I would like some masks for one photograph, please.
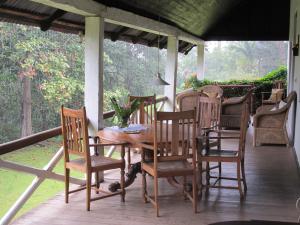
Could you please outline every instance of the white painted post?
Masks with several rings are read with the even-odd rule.
[[[203,80],[204,78],[204,54],[205,48],[204,44],[198,44],[197,47],[197,77],[199,80]]]
[[[85,17],[85,97],[84,97],[87,114],[87,118],[89,119],[89,134],[94,136],[99,129],[103,128],[103,88],[103,51],[104,29],[104,19],[100,17]],[[104,154],[103,149],[99,149],[102,156]],[[103,179],[103,174],[101,171],[100,178]]]
[[[167,59],[165,71],[165,79],[170,85],[165,86],[164,91],[164,95],[168,97],[168,99],[165,104],[164,109],[166,111],[175,111],[175,104],[176,90],[177,72],[178,52],[178,38],[173,36],[168,36],[167,51]]]
[[[99,17],[86,17],[85,22],[85,100],[85,105],[89,122],[89,131],[91,135],[95,135],[97,131],[103,127],[103,50],[104,28],[104,22],[103,18]]]

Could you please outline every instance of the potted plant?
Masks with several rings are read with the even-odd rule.
[[[115,111],[114,119],[116,117],[118,126],[121,128],[127,127],[129,124],[129,120],[132,113],[136,111],[139,107],[140,103],[138,99],[136,99],[123,105],[118,104],[118,103],[115,97],[112,97],[111,100],[112,105]]]

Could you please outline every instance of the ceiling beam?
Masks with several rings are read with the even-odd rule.
[[[0,7],[0,17],[6,18],[15,19],[18,21],[23,21],[25,25],[26,24],[29,24],[35,26],[40,26],[40,22],[44,20],[46,18],[50,16],[48,15],[44,15],[42,14],[38,15],[22,10],[13,10],[9,8]],[[83,31],[84,29],[84,24],[79,24],[64,20],[57,20],[52,23],[52,26],[53,30],[62,31],[66,30],[71,33],[78,33],[78,31]]]
[[[127,32],[130,28],[128,27],[123,27],[117,31],[113,32],[113,34],[111,36],[111,40],[114,42],[119,39],[120,35],[121,35]]]
[[[179,44],[178,51],[181,52],[185,52],[183,50],[189,46],[189,43],[187,42],[180,41],[182,42]]]
[[[130,12],[110,7],[107,7],[104,5],[91,0],[29,0],[31,1],[44,4],[53,7],[62,9],[66,11],[74,13],[85,16],[99,16],[104,18],[106,22],[110,23],[124,26],[139,30],[162,35],[167,36],[172,36],[176,37],[181,40],[195,44],[200,44],[205,42],[203,40],[195,36],[185,32],[180,29],[166,24],[155,20],[140,16]]]
[[[184,51],[184,54],[187,55],[193,48],[194,47],[197,45],[192,45],[188,48],[186,48],[188,49]]]
[[[138,34],[138,35],[132,38],[132,43],[135,44],[141,39],[148,34],[148,32],[142,31]]]
[[[0,0],[0,7],[5,4],[8,0]]]
[[[161,38],[160,43],[160,49],[162,49],[167,47],[167,44],[168,40],[166,36],[163,37],[165,38]]]
[[[67,13],[66,11],[59,9],[57,9],[54,13],[47,18],[41,21],[40,26],[41,30],[43,31],[47,31],[51,26],[53,22],[54,21],[60,18]]]

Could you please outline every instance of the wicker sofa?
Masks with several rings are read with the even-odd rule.
[[[246,95],[239,97],[233,97],[226,100],[222,103],[221,122],[221,127],[231,129],[231,128],[235,129],[239,129],[240,127],[240,123],[242,111],[242,106],[245,101],[249,98],[250,98],[253,92],[253,89],[252,89],[248,91]]]
[[[286,123],[288,118],[288,114],[289,110],[297,95],[295,91],[292,91],[284,101],[280,102],[278,106],[267,106],[267,105],[259,107],[256,114],[253,119],[254,132],[253,139],[253,145],[256,146],[262,144],[285,144],[289,147],[289,141],[286,127]]]

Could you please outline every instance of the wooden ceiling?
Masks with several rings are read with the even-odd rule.
[[[160,21],[179,28],[204,40],[288,40],[289,32],[289,22],[290,0],[141,0],[94,0],[107,6],[121,9],[156,20],[160,17]]]
[[[109,7],[118,8],[127,11],[171,25],[200,38],[207,40],[288,40],[289,30],[289,14],[290,0],[181,0],[93,0]],[[63,32],[76,33],[84,32],[84,17],[71,13],[27,0],[0,0],[0,21],[10,22],[29,25],[38,26],[41,30],[46,31],[50,29]],[[163,36],[158,37],[158,35],[110,23],[105,23],[105,37],[113,41],[119,40],[146,45],[152,47],[158,47],[158,41],[161,49],[167,47],[167,38]],[[186,54],[195,46],[189,42],[179,41],[179,51]]]

